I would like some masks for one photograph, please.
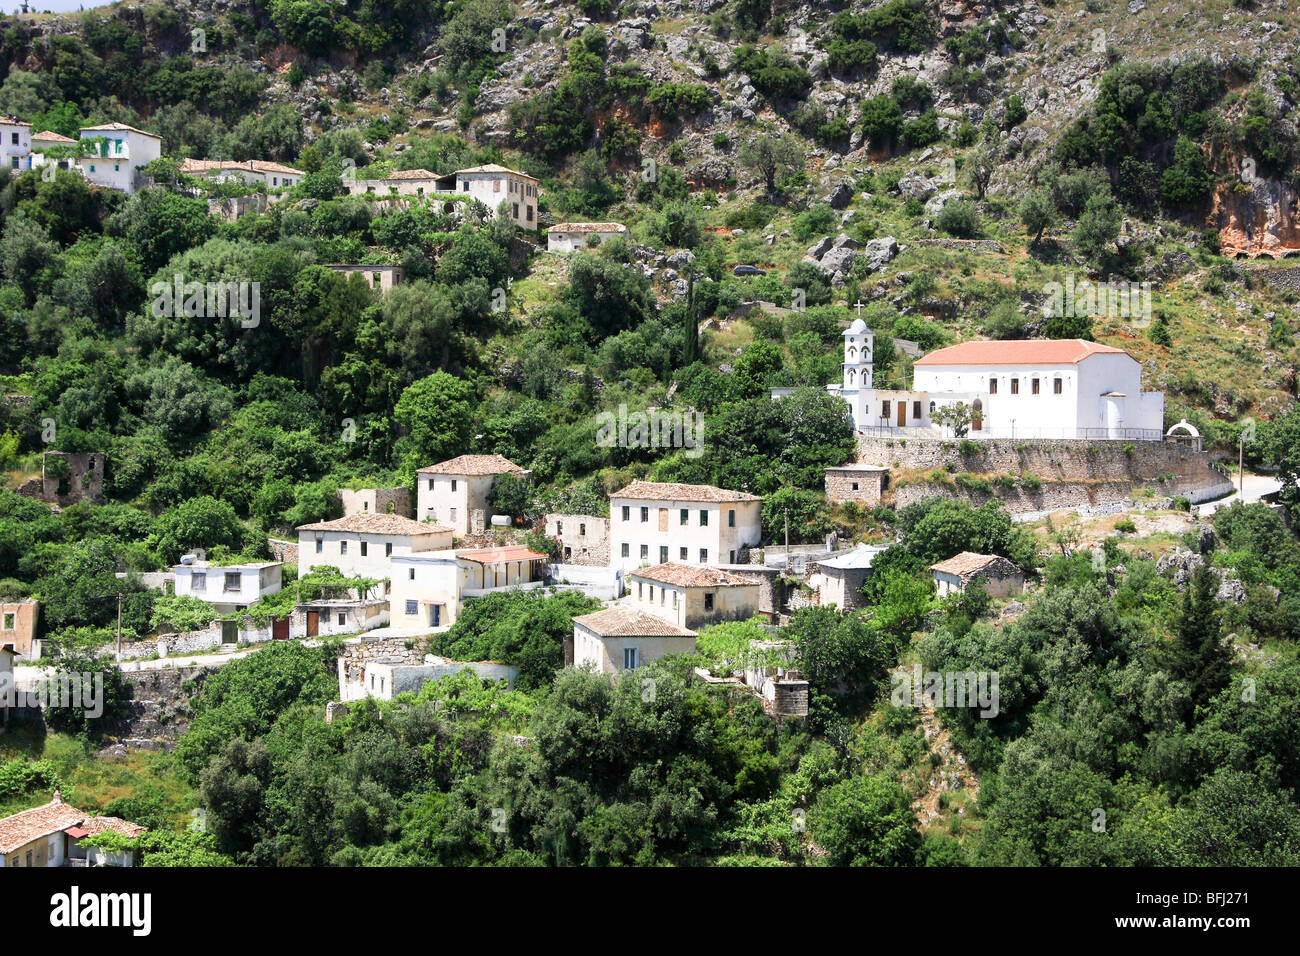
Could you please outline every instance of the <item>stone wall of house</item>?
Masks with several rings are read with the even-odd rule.
[[[363,514],[386,514],[390,513],[409,518],[414,517],[409,487],[402,487],[358,489],[339,489],[339,497],[342,504],[344,515]]]
[[[49,451],[43,455],[40,498],[45,501],[65,506],[83,501],[100,502],[104,501],[103,486],[106,456],[99,452],[72,452]],[[60,459],[66,463],[69,474],[66,478],[55,477],[52,473],[52,462]]]
[[[888,472],[867,472],[829,468],[825,472],[825,492],[828,499],[835,502],[844,502],[851,501],[870,506],[878,505],[881,500],[881,495],[887,483]]]
[[[272,538],[268,538],[268,543],[273,559],[287,564],[298,565],[298,546],[296,542]]]
[[[765,709],[774,716],[807,718],[809,711],[809,683],[805,680],[778,680],[773,682],[773,696],[771,701],[765,701]]]
[[[1185,489],[1212,486],[1227,479],[1226,471],[1213,463],[1208,453],[1196,451],[1182,442],[1067,439],[1037,440],[944,440],[924,438],[895,439],[858,434],[858,461],[899,470],[925,470],[950,466],[956,471],[983,474],[1032,474],[1043,480],[1113,479],[1147,483],[1164,476],[1175,479]]]
[[[550,513],[544,516],[544,534],[558,540],[561,550],[561,561],[567,564],[608,567],[610,555],[610,520],[604,517],[587,515]]]

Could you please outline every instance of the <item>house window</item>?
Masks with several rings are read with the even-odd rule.
[[[1062,394],[1063,386],[1062,380],[1059,378],[1054,379],[1054,394]]]
[[[16,616],[15,612],[5,612],[3,622],[3,629],[9,631],[16,629]]]
[[[315,550],[318,554],[323,552],[323,538],[319,536],[315,540]]]
[[[639,581],[637,583],[637,594],[638,600],[642,600],[644,596],[643,589],[643,582]]]
[[[19,134],[15,132],[11,134],[11,142],[14,146],[19,144]]]
[[[493,182],[493,193],[500,193],[501,180],[495,179]]]
[[[192,575],[191,591],[206,591],[206,572],[199,572]]]
[[[519,206],[517,202],[512,205],[512,215],[516,220],[519,216]]]
[[[341,611],[337,616],[337,623],[340,627],[345,625],[345,614]]]
[[[679,557],[681,561],[688,561],[688,548],[682,547],[680,551]]]
[[[887,419],[890,414],[890,407],[891,403],[888,401],[883,401],[881,407],[881,417]]]
[[[913,418],[919,420],[922,416],[922,403],[919,401],[913,401]]]
[[[668,546],[660,546],[660,563],[666,563],[668,560]]]
[[[728,514],[728,527],[735,527],[735,509],[729,509]]]
[[[405,603],[405,614],[408,616],[415,616],[418,612],[418,602],[415,600],[407,600]]]
[[[699,551],[699,561],[702,563],[707,563],[707,549],[701,548]]]
[[[585,527],[585,523],[580,523],[579,530],[579,536],[585,536],[586,532]]]
[[[673,600],[672,605],[675,610],[678,605],[678,592],[674,591],[673,594]]]
[[[621,546],[621,557],[626,558],[630,556],[630,545],[627,543],[623,543]]]
[[[451,484],[451,491],[455,493],[458,489],[458,479],[452,479]]]
[[[97,170],[94,164],[89,165],[89,170],[92,174],[93,173]]]
[[[653,584],[649,586],[649,599],[650,603],[653,603],[654,597],[654,586]]]
[[[364,541],[360,541],[360,554],[362,557],[366,557],[368,553],[368,543]]]
[[[649,512],[649,507],[640,507],[640,519],[642,523],[648,522]]]
[[[17,169],[19,168],[19,157],[12,157],[12,168]]]
[[[427,490],[431,491],[434,490],[434,483],[435,485],[434,479],[430,478],[428,481]]]
[[[408,568],[408,580],[415,580],[415,572],[413,567]]]
[[[712,611],[714,608],[714,594],[710,593],[706,593],[704,596],[704,607],[705,611]]]
[[[1010,381],[1010,392],[1014,395],[1019,394],[1019,378],[1012,378]]]
[[[1033,378],[1031,381],[1031,393],[1035,395],[1040,394],[1040,380],[1037,378]]]
[[[531,206],[526,206],[526,217],[527,221],[532,222],[534,218],[534,208]]]
[[[638,649],[635,647],[627,647],[623,649],[623,670],[636,670],[638,663]]]
[[[345,540],[340,540],[340,555],[347,554],[348,548],[348,542]]]
[[[556,526],[556,535],[562,535],[563,533],[562,521],[557,521]]]
[[[648,559],[648,545],[642,544],[640,547],[640,558],[643,560]]]
[[[630,521],[630,506],[623,506],[621,516],[623,521]]]
[[[385,542],[385,556],[389,558],[392,554],[393,544],[390,542]]]
[[[241,589],[239,572],[226,572],[224,575],[224,592],[239,592]]]
[[[932,415],[936,410],[936,402],[932,401],[929,404],[929,411]]]
[[[851,491],[859,491],[859,482],[851,482]]]
[[[702,527],[708,527],[708,511],[702,508],[699,512],[699,525]]]
[[[989,383],[989,388],[988,390],[989,394],[997,394],[998,390],[998,382],[996,378],[990,378]]]
[[[689,509],[680,509],[680,525],[687,527],[689,519]]]

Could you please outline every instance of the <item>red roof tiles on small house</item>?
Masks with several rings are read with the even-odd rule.
[[[715,486],[641,481],[638,480],[611,494],[611,499],[625,499],[716,502],[733,502],[762,501],[760,497],[742,492],[719,488]]]
[[[523,474],[526,470],[500,455],[465,455],[418,469],[417,474],[440,474],[470,477],[478,477],[499,474]]]
[[[53,833],[67,832],[76,838],[110,830],[134,839],[148,828],[114,817],[91,817],[86,812],[65,803],[57,791],[50,803],[11,815],[0,820],[0,854],[8,854],[35,840]],[[80,837],[71,831],[79,831]]]
[[[457,552],[457,558],[466,560],[483,565],[491,565],[521,561],[545,560],[547,555],[539,553],[525,547],[504,547],[500,548],[463,550]]]
[[[1080,339],[1057,340],[1009,340],[968,342],[936,350],[915,361],[914,366],[978,365],[1050,365],[1075,364],[1095,354],[1127,354],[1125,350]]]
[[[433,523],[416,521],[403,516],[386,514],[354,514],[342,518],[298,526],[296,531],[324,531],[347,532],[363,534],[414,536],[441,533],[451,533],[454,529]]]
[[[636,577],[675,587],[714,587],[757,586],[761,583],[758,578],[713,567],[687,565],[674,562],[670,562],[654,566],[628,571],[629,577]]]
[[[951,574],[963,580],[979,574],[988,574],[999,578],[1022,573],[1016,565],[1004,557],[997,555],[987,555],[970,552],[962,552],[950,558],[930,566],[930,571]]]
[[[671,623],[654,615],[624,607],[616,606],[589,614],[574,617],[573,622],[602,637],[695,637],[697,633]]]

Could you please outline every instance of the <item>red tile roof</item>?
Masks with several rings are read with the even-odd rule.
[[[113,817],[91,817],[84,811],[64,803],[57,791],[50,803],[11,815],[0,820],[0,854],[8,854],[35,840],[52,833],[80,828],[90,835],[111,829],[133,839],[148,828]]]
[[[760,497],[742,492],[724,489],[715,486],[641,481],[638,480],[611,494],[611,499],[623,498],[649,500],[722,502],[761,501]]]
[[[355,514],[337,519],[298,526],[296,531],[336,531],[382,535],[406,535],[411,536],[453,532],[452,528],[428,522],[420,522],[403,516],[386,514]]]
[[[524,469],[500,455],[465,455],[418,469],[418,474],[444,474],[458,476],[485,476],[506,473],[523,473]]]
[[[967,578],[982,573],[995,573],[999,577],[1020,573],[1019,568],[1006,558],[998,555],[986,555],[970,552],[962,552],[948,559],[932,565],[930,570],[956,575],[961,578]]]
[[[502,547],[504,548],[463,550],[457,552],[457,558],[484,565],[520,561],[546,559],[547,555],[536,552],[524,547]]]
[[[696,633],[650,614],[625,607],[616,606],[589,614],[574,617],[573,621],[601,637],[623,636],[646,637],[695,637]]]
[[[628,572],[630,577],[637,577],[673,586],[684,587],[708,587],[757,586],[761,583],[758,578],[717,568],[687,565],[675,562],[671,562],[639,569]]]
[[[914,366],[965,365],[1036,365],[1075,364],[1095,354],[1126,354],[1125,350],[1080,339],[1056,340],[1020,340],[967,342],[934,351],[915,361]]]

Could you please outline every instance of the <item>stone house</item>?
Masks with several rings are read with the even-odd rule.
[[[401,283],[405,277],[405,271],[401,266],[393,264],[348,264],[337,263],[324,265],[326,268],[349,277],[354,274],[360,274],[371,288],[379,291],[381,296],[386,294],[396,285]]]
[[[880,503],[883,490],[888,486],[889,471],[886,467],[854,463],[825,469],[825,495],[831,502],[844,502],[853,501],[863,505],[874,506]]]
[[[421,468],[417,472],[417,518],[422,521],[434,521],[453,530],[458,537],[480,532],[485,527],[490,495],[498,475],[508,474],[522,477],[528,475],[528,471],[499,455],[466,455]]]
[[[1007,558],[997,555],[986,555],[969,552],[961,552],[953,557],[931,566],[932,577],[936,585],[937,596],[941,598],[964,591],[967,585],[974,580],[980,580],[989,595],[995,597],[1006,597],[1019,593],[1023,588],[1025,581],[1025,573]]]
[[[288,188],[302,181],[305,175],[303,171],[274,162],[251,159],[243,161],[217,160],[204,160],[185,158],[179,168],[179,173],[215,181],[228,181],[237,180],[249,185],[273,189]]]
[[[356,489],[341,488],[338,493],[343,509],[344,515],[363,514],[393,514],[409,518],[413,517],[409,489],[403,485],[399,487]]]
[[[817,592],[819,605],[832,606],[845,610],[855,609],[864,606],[859,591],[871,573],[872,561],[885,548],[861,545],[853,551],[816,561],[816,571],[809,579],[809,583]]]
[[[636,611],[653,614],[684,628],[695,629],[720,621],[748,619],[758,613],[761,582],[756,577],[717,568],[668,563],[628,572],[628,597],[624,603]]]
[[[609,518],[589,515],[550,513],[543,517],[544,534],[556,540],[560,547],[560,560],[567,564],[606,567],[610,566]]]

